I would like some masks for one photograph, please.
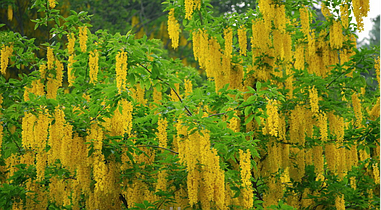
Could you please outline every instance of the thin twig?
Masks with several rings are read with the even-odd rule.
[[[181,103],[183,103],[183,100],[182,99],[174,88],[170,87],[170,88],[176,95]],[[193,115],[191,111],[187,108],[188,107],[184,105],[185,110],[186,108],[187,114],[188,116],[192,116]],[[148,72],[151,74],[153,73],[145,66],[140,63],[137,63],[142,67]],[[170,86],[168,82],[166,82],[162,79],[159,76],[158,79],[163,82],[169,86]]]
[[[203,20],[200,9],[198,12],[200,19],[200,20],[201,25],[205,25],[203,24]]]
[[[343,72],[337,77],[332,80],[326,87],[327,88],[335,81],[339,78],[346,73],[345,71]]]
[[[128,209],[128,204],[125,198],[122,194],[119,194],[119,199],[123,202],[124,206]]]
[[[136,145],[136,147],[150,147],[157,148],[169,151],[175,154],[179,154],[179,153],[173,150],[166,148],[154,145]]]

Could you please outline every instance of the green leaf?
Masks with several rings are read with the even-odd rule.
[[[248,117],[247,118],[245,121],[244,125],[246,125],[251,122],[255,115],[253,114],[252,114]]]

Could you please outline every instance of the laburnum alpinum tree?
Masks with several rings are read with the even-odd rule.
[[[37,45],[32,38],[10,30],[0,30],[1,62],[0,95],[0,209],[287,209],[375,209],[380,207],[379,195],[380,113],[379,89],[369,85],[364,75],[372,69],[376,72],[370,82],[380,84],[379,77],[380,63],[379,52],[357,48],[355,31],[363,30],[363,19],[369,10],[369,1],[319,1],[324,20],[317,20],[313,7],[318,1],[258,1],[255,8],[240,14],[233,12],[213,17],[213,7],[205,0],[164,1],[168,17],[166,23],[172,48],[176,49],[181,41],[180,34],[189,34],[194,57],[201,71],[184,66],[179,59],[168,59],[161,41],[143,35],[108,33],[105,29],[91,33],[87,13],[71,11],[72,15],[61,17],[56,0],[35,0],[30,9],[37,10],[39,18],[33,20],[34,28],[47,27],[49,37],[55,37]],[[19,74],[17,78],[9,77],[9,72],[21,69],[28,74]],[[9,1],[8,18],[12,19],[12,9],[17,6]]]

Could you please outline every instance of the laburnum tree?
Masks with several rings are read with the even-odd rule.
[[[319,2],[325,20],[317,20],[315,12],[316,1],[293,1],[259,0],[255,8],[244,13],[228,12],[219,17],[214,15],[212,5],[206,0],[165,1],[168,33],[173,50],[178,48],[182,31],[189,32],[194,56],[207,80],[194,68],[185,66],[179,59],[169,59],[161,41],[142,35],[110,33],[104,30],[91,31],[87,13],[71,11],[71,15],[62,16],[55,0],[34,0],[29,8],[38,13],[32,29],[47,28],[49,40],[36,44],[35,39],[11,30],[1,30],[0,123],[0,208],[5,209],[374,209],[380,207],[379,169],[380,143],[380,111],[379,88],[370,87],[364,76],[374,68],[376,73],[371,82],[379,84],[380,59],[377,50],[357,49],[355,30],[363,31],[363,20],[369,9],[369,1],[349,0]],[[8,0],[7,19],[12,20],[12,11],[17,5]],[[27,72],[10,78],[9,71]]]

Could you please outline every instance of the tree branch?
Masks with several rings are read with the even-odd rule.
[[[183,101],[181,97],[179,95],[176,90],[171,87],[170,86],[168,82],[166,82],[162,79],[158,77],[158,79],[168,85],[170,88],[176,95],[181,103],[183,103]],[[186,108],[187,114],[188,116],[192,116],[193,115],[191,111],[187,108],[188,107],[184,105],[185,110]],[[137,63],[142,67],[148,72],[151,74],[153,73],[145,66],[140,63]]]
[[[124,206],[128,209],[128,204],[125,198],[122,194],[119,194],[119,199],[123,202]]]
[[[136,147],[148,147],[157,148],[169,151],[175,154],[179,154],[179,153],[173,150],[166,148],[154,145],[136,145]]]

